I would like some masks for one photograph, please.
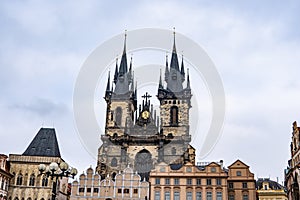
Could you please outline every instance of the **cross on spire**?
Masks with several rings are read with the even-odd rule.
[[[146,99],[145,100],[147,103],[148,101],[146,100],[149,100],[147,99],[152,97],[152,96],[148,94],[148,92],[146,92],[146,94],[141,97]]]

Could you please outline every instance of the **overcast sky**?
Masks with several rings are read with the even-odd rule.
[[[238,158],[250,166],[251,171],[255,173],[255,177],[270,177],[281,182],[283,178],[283,171],[290,156],[291,126],[294,121],[300,121],[300,82],[299,78],[300,42],[300,3],[296,1],[265,0],[261,1],[226,1],[168,1],[118,1],[94,1],[0,1],[0,92],[0,136],[1,140],[0,153],[9,154],[22,154],[41,127],[55,127],[62,155],[65,160],[82,171],[91,165],[95,167],[96,161],[85,149],[80,142],[73,117],[72,98],[75,82],[80,69],[85,60],[96,47],[113,36],[124,32],[125,29],[130,30],[148,27],[153,28],[171,29],[175,26],[177,31],[187,36],[202,46],[214,62],[223,82],[226,96],[226,117],[222,135],[212,153],[202,160],[213,161],[223,159],[227,167]]]

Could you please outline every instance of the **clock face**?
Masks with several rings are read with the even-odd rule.
[[[143,111],[142,114],[142,118],[144,119],[148,119],[150,114],[149,113],[148,111]]]

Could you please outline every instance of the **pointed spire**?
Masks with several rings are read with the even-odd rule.
[[[177,54],[176,50],[175,37],[175,27],[174,29],[174,33],[173,31],[174,36],[173,47],[171,61],[170,66],[171,70],[172,68],[178,71],[179,71],[179,67]]]
[[[161,68],[160,70],[160,74],[159,85],[159,89],[163,89],[162,79],[161,74]]]
[[[120,65],[119,74],[121,76],[128,72],[127,63],[126,49],[126,45],[127,31],[125,30],[124,46],[123,52]]]
[[[116,85],[116,83],[118,79],[118,58],[116,58],[116,64],[114,78],[114,82]]]
[[[190,82],[189,73],[189,69],[187,69],[187,89],[190,89]]]
[[[168,60],[168,54],[166,54],[166,62],[165,75],[165,81],[168,82],[169,77],[169,73]]]
[[[130,65],[128,75],[128,77],[129,83],[133,83],[133,79],[132,68],[132,56],[131,54]]]
[[[183,55],[182,56],[181,69],[182,82],[186,81],[185,80],[185,72],[184,68]]]

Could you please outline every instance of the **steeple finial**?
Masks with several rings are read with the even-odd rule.
[[[190,89],[190,84],[189,71],[189,67],[187,70],[187,89]]]
[[[166,61],[165,74],[165,81],[168,82],[169,74],[168,60],[168,54],[166,54]]]
[[[182,82],[185,81],[185,72],[184,68],[183,55],[182,56],[181,69]]]
[[[122,56],[119,70],[119,76],[121,76],[127,73],[128,72],[127,63],[126,48],[127,32],[127,30],[125,30],[124,43],[124,47]]]
[[[124,45],[123,54],[126,53],[126,44],[127,40],[126,42],[127,38],[127,31],[125,28],[124,41]]]
[[[173,47],[171,60],[170,67],[170,72],[172,68],[178,71],[179,71],[179,67],[177,54],[176,50],[175,35],[176,35],[175,32],[175,27],[172,29],[174,30],[173,33],[174,37],[173,35]]]
[[[160,70],[160,74],[159,85],[159,89],[163,89],[162,81],[161,72],[161,68]]]
[[[114,78],[114,83],[116,84],[118,77],[118,56],[116,59],[116,64]]]
[[[173,52],[176,52],[175,37],[176,35],[175,28],[176,27],[173,27]]]

